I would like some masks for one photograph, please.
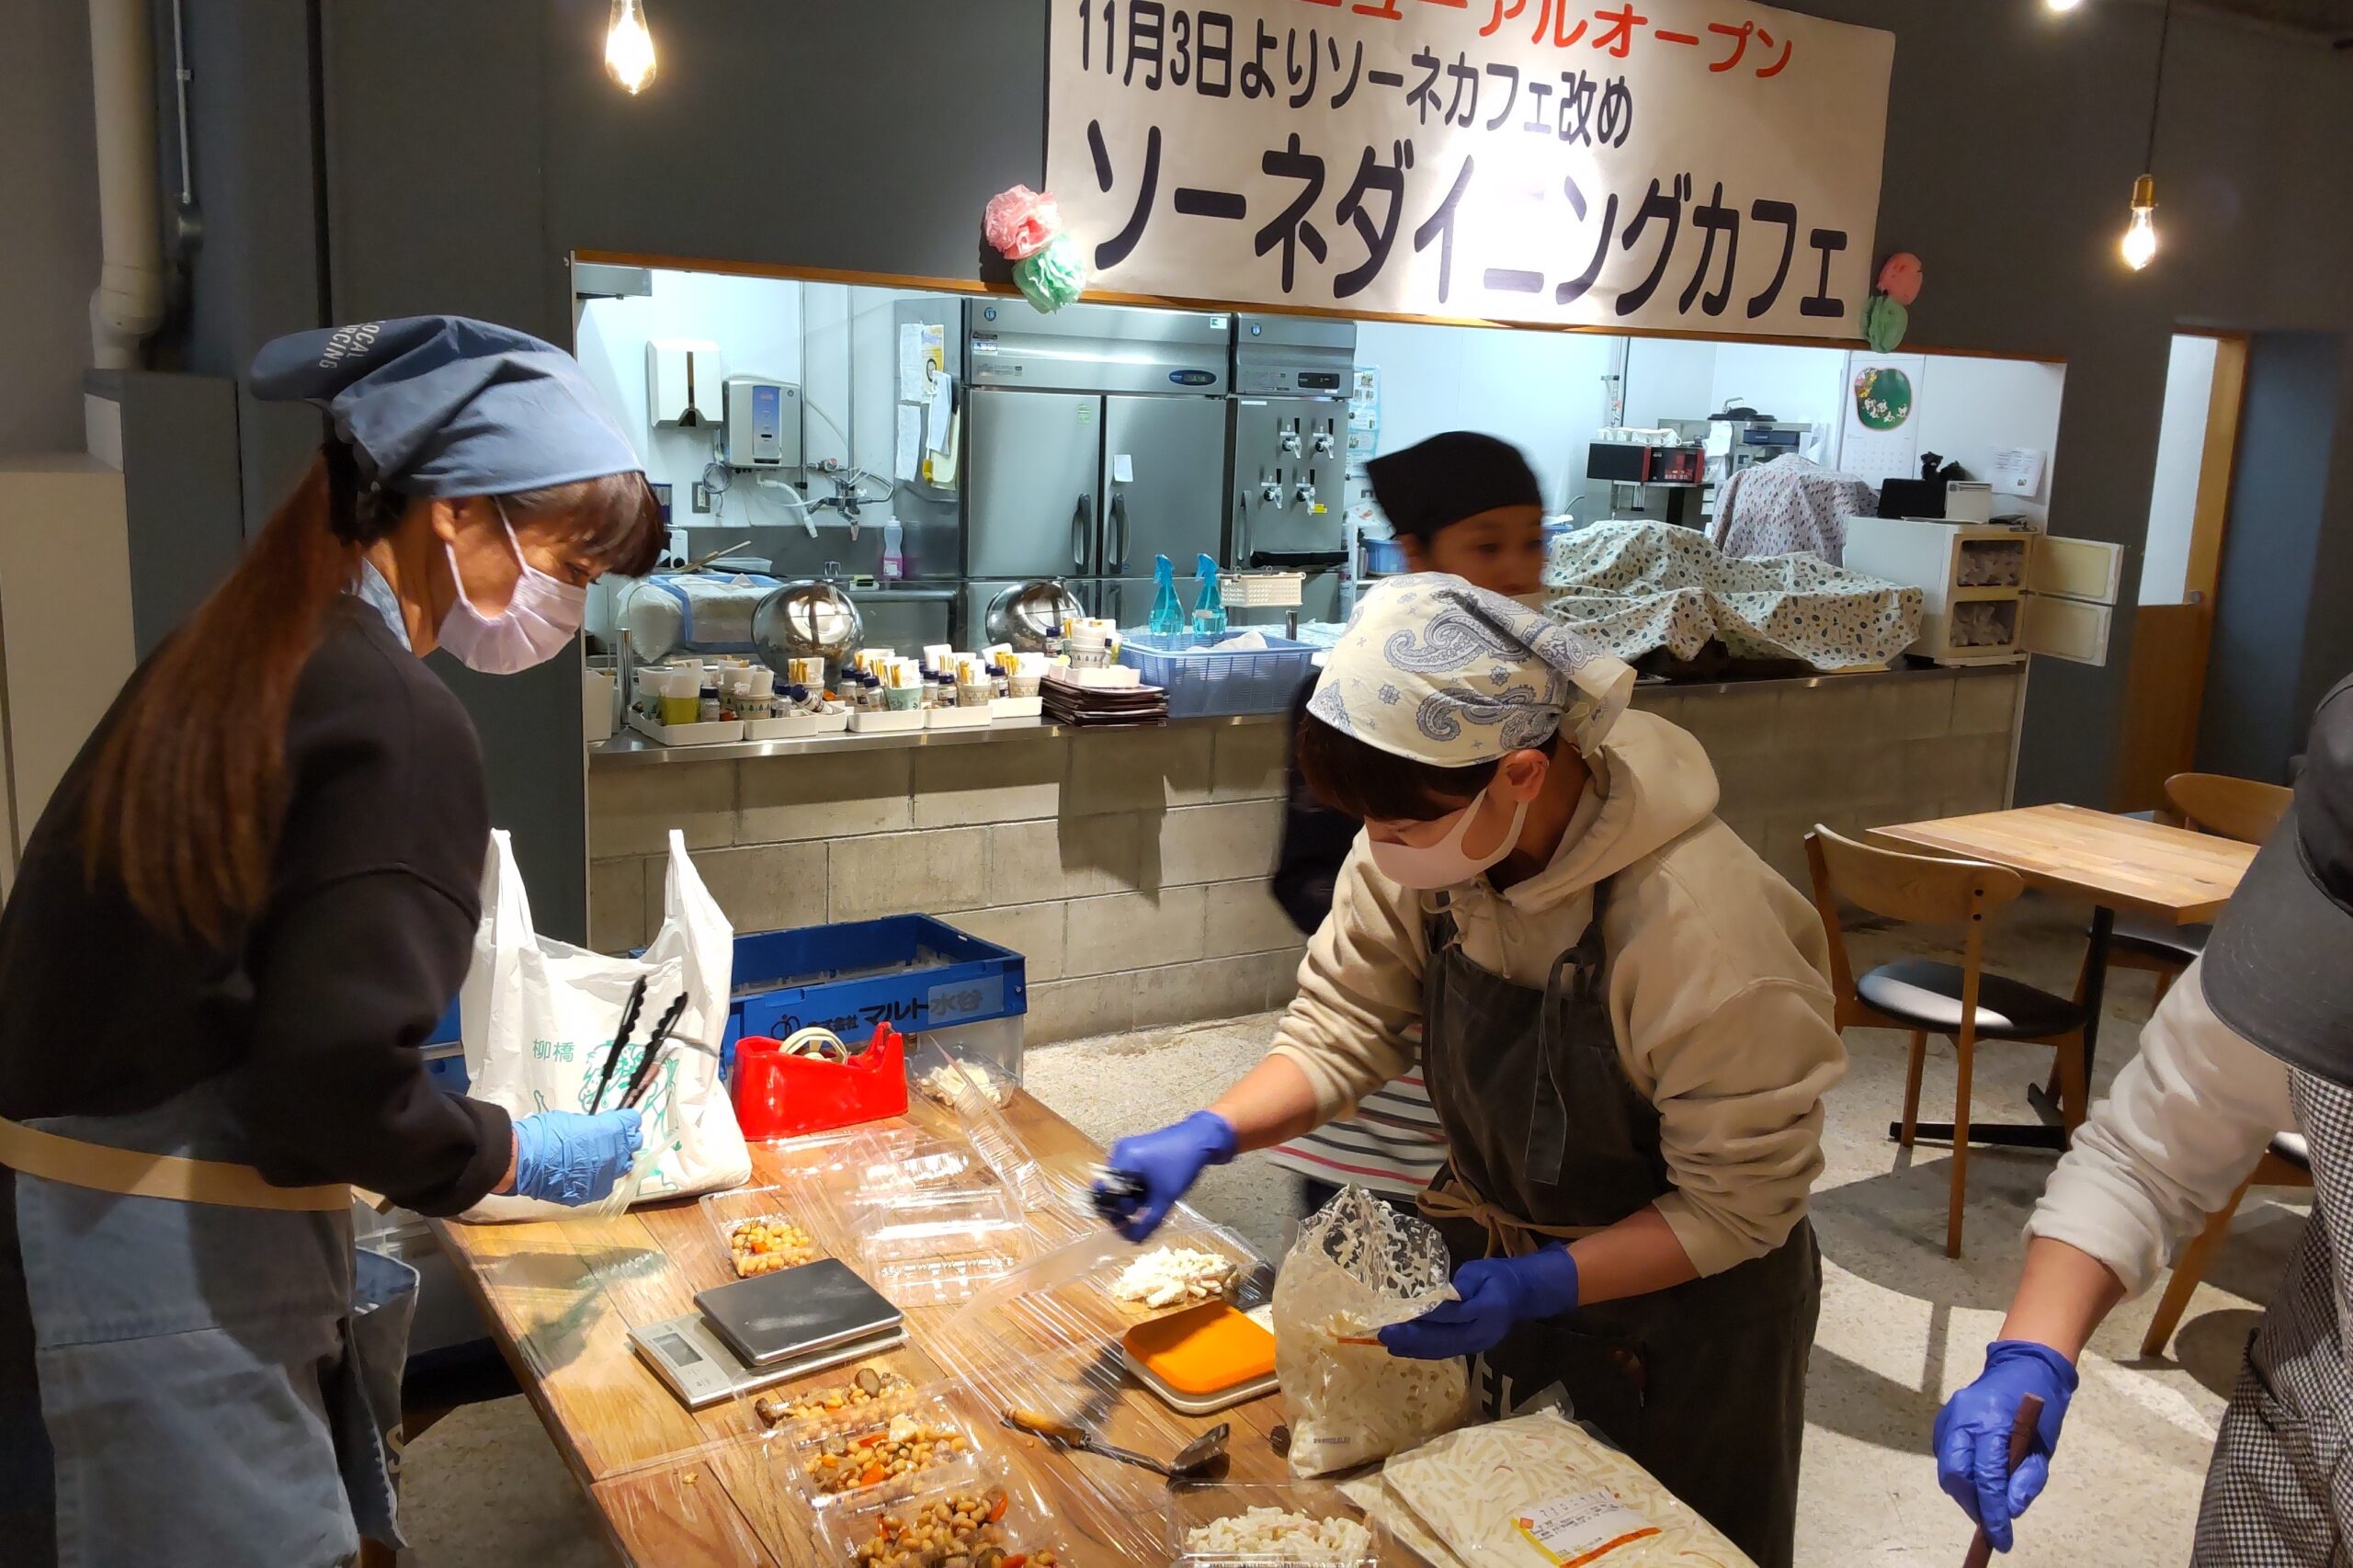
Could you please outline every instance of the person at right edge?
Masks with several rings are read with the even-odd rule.
[[[1576,1410],[1763,1567],[1792,1563],[1806,1364],[1820,1305],[1821,1257],[1805,1210],[1822,1160],[1823,1096],[1844,1071],[1820,916],[1714,815],[1718,783],[1699,744],[1669,722],[1626,710],[1632,671],[1562,624],[1449,575],[1420,574],[1386,581],[1369,595],[1327,661],[1300,740],[1302,768],[1319,798],[1365,821],[1268,1056],[1205,1111],[1112,1147],[1102,1200],[1131,1239],[1149,1233],[1206,1167],[1328,1123],[1405,1067],[1418,1025],[1425,1076],[1449,1150],[1449,1166],[1419,1201],[1448,1241],[1459,1299],[1380,1334],[1392,1354],[1428,1360],[1472,1355],[1481,1403],[1500,1415],[1562,1383]]]
[[[1410,571],[1444,573],[1540,609],[1544,549],[1542,493],[1538,478],[1518,449],[1492,436],[1454,430],[1369,460],[1365,472]],[[1446,1164],[1445,1143],[1417,1062],[1391,1083],[1359,1099],[1354,1113],[1267,1151],[1268,1161],[1300,1176],[1304,1212],[1319,1210],[1347,1183],[1360,1185],[1393,1203],[1410,1206]],[[1302,935],[1312,937],[1331,912],[1339,873],[1362,824],[1316,798],[1300,766],[1298,735],[1316,683],[1304,682],[1290,712],[1287,762],[1288,801],[1272,892]]]
[[[2353,1428],[2353,1368],[2348,1368],[2344,1315],[2353,1308],[2353,678],[2333,687],[2316,710],[2292,807],[2260,851],[2216,924],[2202,955],[2170,990],[2143,1033],[2139,1051],[2076,1133],[2031,1217],[2023,1277],[1981,1375],[1945,1403],[1933,1426],[1939,1483],[2001,1551],[2012,1546],[2015,1522],[2046,1485],[2086,1343],[2111,1310],[2152,1283],[2172,1252],[2230,1199],[2278,1132],[2300,1131],[2307,1144],[2316,1199],[2274,1298],[2249,1340],[2208,1471],[2190,1562],[2198,1568],[2330,1568],[2353,1560],[2353,1501],[2341,1459]],[[2007,1464],[2009,1435],[2027,1394],[2042,1401],[2030,1446],[2014,1472]]]

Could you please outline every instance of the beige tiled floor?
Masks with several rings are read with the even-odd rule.
[[[1937,1488],[1925,1444],[1941,1398],[1974,1375],[1998,1324],[2022,1253],[2018,1230],[2050,1169],[2050,1156],[1977,1148],[1970,1158],[1968,1256],[1958,1263],[1942,1256],[1948,1153],[1924,1144],[1907,1156],[1884,1137],[1901,1097],[1904,1042],[1896,1035],[1856,1031],[1852,1069],[1829,1103],[1825,1173],[1813,1206],[1827,1263],[1824,1303],[1812,1370],[1799,1561],[1810,1564],[1947,1565],[1960,1557],[1969,1532]],[[2050,1490],[2022,1528],[2012,1563],[2086,1568],[2184,1561],[2211,1437],[2244,1339],[2282,1267],[2303,1211],[2257,1194],[2193,1302],[2169,1358],[2142,1363],[2136,1350],[2154,1298],[2122,1309],[2090,1347]],[[444,1568],[526,1561],[554,1566],[608,1562],[594,1525],[526,1405],[513,1400],[460,1413],[411,1447],[405,1477],[415,1564]],[[1204,1101],[1262,1051],[1272,1016],[1076,1041],[1031,1053],[1029,1085],[1088,1132],[1105,1138],[1173,1119]],[[1247,1158],[1204,1179],[1199,1205],[1269,1249],[1279,1248],[1297,1210],[1289,1178]],[[2062,992],[2073,985],[2081,914],[2027,904],[1995,934],[1995,966]],[[1990,1046],[1979,1057],[1974,1114],[1981,1121],[2024,1117],[2023,1085],[2048,1065],[2047,1052]],[[2150,998],[2147,976],[2125,973],[2111,985],[2098,1086],[2128,1056]],[[1954,1085],[1951,1051],[1931,1047],[1923,1116],[1948,1115]],[[1925,946],[1907,935],[1867,932],[1853,938],[1862,962]]]

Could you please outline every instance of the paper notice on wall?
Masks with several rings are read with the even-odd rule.
[[[1926,361],[1924,356],[1853,354],[1848,358],[1849,383],[1844,395],[1838,469],[1877,485],[1889,479],[1919,478],[1919,401],[1925,391]]]
[[[934,390],[934,370],[944,367],[944,329],[937,324],[907,323],[899,327],[898,365],[898,401],[908,403],[926,403],[931,399]]]
[[[1995,492],[2031,499],[2040,494],[2046,463],[2046,453],[2036,449],[2014,448],[1995,451],[1989,478]]]
[[[1131,483],[1135,482],[1135,477],[1132,455],[1128,453],[1114,454],[1112,480],[1119,483]]]
[[[950,448],[953,410],[953,378],[944,373],[937,377],[928,407],[926,449],[931,452],[947,452]]]
[[[910,403],[903,403],[898,407],[893,473],[898,482],[914,482],[920,478],[923,408]]]

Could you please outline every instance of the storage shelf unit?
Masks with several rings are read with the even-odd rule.
[[[1991,525],[1855,517],[1848,518],[1844,563],[1850,570],[1922,589],[1925,599],[1920,635],[1906,652],[1950,665],[2013,662],[2037,653],[2093,665],[2105,664],[2122,570],[2122,547],[2104,542],[2068,539]]]

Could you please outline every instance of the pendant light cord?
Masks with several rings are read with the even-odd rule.
[[[2165,76],[2165,69],[2174,0],[2164,0],[2156,56],[2155,72],[2143,174],[2153,174]]]

